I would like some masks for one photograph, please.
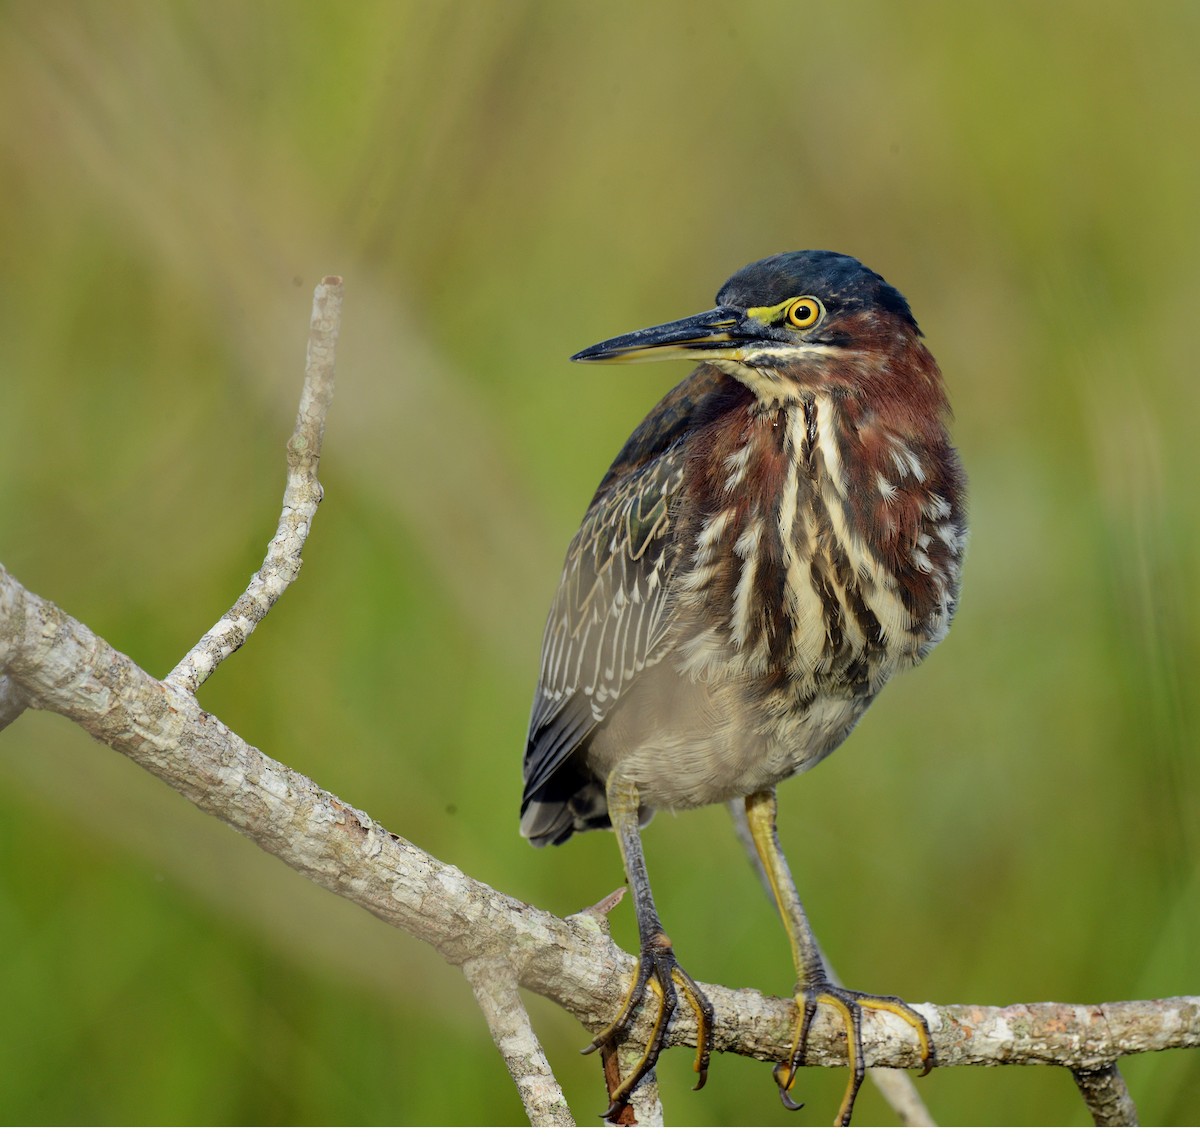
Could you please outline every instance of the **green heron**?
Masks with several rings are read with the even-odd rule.
[[[791,943],[797,974],[797,1026],[789,1058],[773,1072],[786,1107],[818,1004],[830,1005],[844,1019],[850,1080],[837,1119],[847,1125],[863,1075],[861,1009],[891,1012],[917,1031],[926,1072],[934,1051],[925,1019],[900,999],[843,989],[829,979],[776,834],[776,783],[816,765],[842,743],[889,677],[919,662],[946,635],[956,607],[966,534],[963,473],[945,427],[949,411],[940,371],[902,294],[854,258],[824,250],[772,256],[741,269],[723,285],[711,311],[604,341],[573,356],[578,361],[696,360],[700,365],[665,397],[634,432],[602,479],[570,548],[547,624],[525,755],[521,832],[536,846],[562,843],[578,830],[613,828],[636,909],[641,951],[633,984],[616,1019],[588,1050],[616,1039],[651,989],[660,1005],[641,1060],[609,1096],[612,1119],[656,1061],[680,990],[696,1016],[698,1088],[705,1082],[712,1036],[712,1005],[676,960],[652,898],[639,830],[655,812],[744,799],[748,827]]]

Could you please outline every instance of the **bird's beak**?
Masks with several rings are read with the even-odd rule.
[[[578,352],[570,359],[583,362],[633,362],[678,359],[740,359],[745,346],[756,337],[748,333],[746,313],[742,309],[725,306],[682,319],[609,339]]]

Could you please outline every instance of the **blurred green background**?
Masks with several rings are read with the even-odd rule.
[[[960,616],[950,638],[919,671],[895,681],[835,759],[781,789],[783,838],[818,934],[850,984],[935,1002],[1107,1001],[1200,990],[1200,775],[1195,764],[1200,663],[1197,316],[1200,251],[1200,9],[1195,4],[985,3],[316,3],[167,3],[7,3],[0,7],[0,561],[155,674],[163,676],[245,585],[275,527],[313,287],[326,272],[345,275],[348,299],[321,478],[327,490],[298,582],[248,645],[201,692],[204,705],[252,742],[468,873],[560,914],[589,905],[621,883],[616,843],[600,834],[536,852],[516,835],[522,744],[544,619],[567,543],[608,460],[681,367],[576,369],[566,357],[599,338],[704,309],[730,272],[781,249],[828,247],[855,254],[905,291],[947,376],[971,487],[973,533]],[[433,953],[302,880],[65,721],[29,712],[0,737],[0,1122],[11,1124],[519,1124],[525,1118],[463,979]],[[787,993],[793,980],[785,940],[719,809],[656,820],[645,841],[660,908],[686,967],[700,979]],[[668,1121],[703,1124],[827,1124],[844,1086],[841,1072],[804,1073],[800,1117],[782,1113],[766,1066],[717,1055],[707,1090],[691,1095],[690,1055],[673,1051],[659,1064]],[[940,1070],[920,1086],[942,1124],[1084,1124],[1087,1115],[1064,1071]],[[1200,1054],[1172,1052],[1122,1064],[1146,1123],[1200,1123]],[[533,1018],[580,1122],[594,1124],[605,1097],[581,1027],[533,996]],[[856,1120],[889,1121],[876,1093],[865,1091]],[[621,905],[613,932],[632,947],[632,911]]]

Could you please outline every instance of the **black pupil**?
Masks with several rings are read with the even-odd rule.
[[[811,306],[806,304],[796,306],[793,311],[793,319],[799,322],[806,322],[811,318],[812,312]]]

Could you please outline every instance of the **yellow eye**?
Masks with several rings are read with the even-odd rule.
[[[786,310],[786,318],[793,327],[800,329],[808,329],[815,325],[820,319],[823,313],[823,308],[820,301],[814,297],[800,297],[788,303]]]

